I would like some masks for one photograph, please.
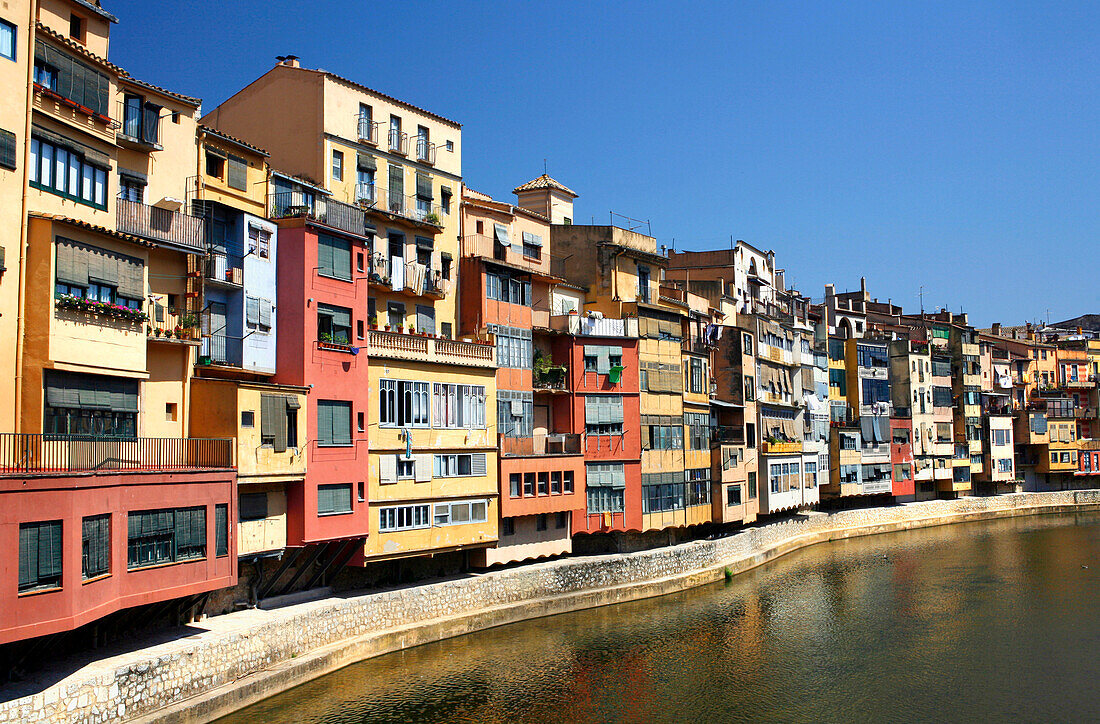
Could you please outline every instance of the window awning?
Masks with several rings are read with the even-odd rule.
[[[357,166],[361,169],[374,171],[378,168],[374,157],[368,154],[362,153],[357,153]]]
[[[504,246],[508,246],[510,245],[508,229],[505,225],[497,223],[494,226],[494,240]]]
[[[416,248],[430,251],[434,249],[434,241],[430,238],[416,236],[415,241]]]
[[[419,198],[427,199],[431,199],[433,198],[431,177],[423,174],[417,174],[416,183],[416,193]]]
[[[77,153],[83,156],[88,163],[105,168],[110,168],[110,158],[108,154],[79,142],[56,133],[37,125],[32,125],[32,135],[53,144]]]

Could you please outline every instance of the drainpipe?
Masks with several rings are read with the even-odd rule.
[[[28,6],[27,39],[27,84],[28,92],[26,108],[24,143],[24,158],[21,194],[21,208],[19,246],[19,275],[17,305],[17,322],[14,379],[14,432],[22,432],[22,404],[21,395],[24,340],[26,277],[26,251],[28,244],[29,223],[28,216],[28,172],[30,157],[31,133],[33,110],[32,94],[33,90],[33,50],[35,42],[35,13],[36,3],[30,2]]]

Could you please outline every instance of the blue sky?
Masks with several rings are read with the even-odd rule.
[[[581,2],[330,2],[161,0],[155,3],[103,0],[122,22],[114,27],[111,58],[138,77],[203,99],[207,110],[269,69],[276,55],[297,54],[305,66],[330,70],[463,123],[463,175],[470,186],[502,198],[544,169],[577,192],[576,222],[606,223],[611,211],[650,221],[658,241],[682,250],[725,247],[731,236],[774,251],[796,286],[817,299],[828,281],[850,290],[866,275],[871,294],[917,311],[920,284],[926,308],[965,309],[979,325],[1100,312],[1098,231],[1100,3],[922,2],[585,3]]]

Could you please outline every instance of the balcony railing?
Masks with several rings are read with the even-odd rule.
[[[560,365],[541,370],[536,369],[533,373],[533,387],[537,390],[559,390],[563,391],[567,389],[568,373],[568,369]]]
[[[432,337],[379,330],[370,330],[368,340],[368,353],[371,358],[380,357],[480,367],[494,367],[495,346],[491,344],[443,339]]]
[[[232,439],[174,438],[132,438],[98,437],[81,435],[2,433],[0,437],[0,475],[110,471],[146,471],[206,468],[229,468],[233,466]]]
[[[392,128],[388,131],[388,140],[389,150],[397,154],[407,155],[408,151],[408,134]]]
[[[116,231],[139,236],[150,240],[169,243],[197,253],[205,252],[205,228],[204,219],[181,212],[152,206],[139,202],[118,198],[116,202]]]
[[[576,314],[568,315],[553,315],[550,319],[550,328],[573,335],[585,336],[638,338],[638,321],[636,317],[625,318],[621,319],[583,316]]]
[[[364,117],[358,117],[358,137],[361,142],[365,142],[374,145],[378,145],[379,122],[372,121],[368,118]]]
[[[243,286],[243,257],[219,251],[213,251],[207,259],[205,273],[206,279],[219,284],[238,286]]]
[[[117,106],[117,118],[122,119],[118,132],[118,141],[134,145],[144,150],[163,150],[159,140],[159,109],[142,105],[127,105],[126,100],[119,100]]]
[[[308,218],[332,227],[361,237],[372,236],[374,231],[367,233],[366,216],[362,208],[325,197],[308,197],[298,192],[288,191],[271,194],[269,200],[270,213],[272,219],[293,218]]]
[[[418,137],[416,144],[416,157],[419,162],[434,165],[436,159],[437,145],[429,141],[425,138]]]
[[[712,429],[711,440],[713,444],[724,443],[745,444],[745,431],[743,427],[737,426],[717,426]]]
[[[544,248],[540,248],[537,257],[524,253],[521,242],[512,242],[507,247],[497,243],[494,238],[483,234],[466,235],[461,239],[460,254],[465,257],[479,257],[498,261],[534,272],[549,273],[559,276],[553,272],[556,266],[559,272],[564,272],[564,261],[555,264],[555,258],[547,254]]]
[[[360,204],[367,206],[373,210],[442,228],[442,210],[440,205],[419,196],[400,194],[381,186],[368,184],[357,184],[356,197]]]
[[[580,435],[569,433],[547,433],[524,438],[499,435],[499,446],[500,454],[505,457],[521,457],[547,455],[578,455],[582,453]]]
[[[682,351],[698,354],[709,354],[715,345],[704,337],[696,336],[689,336],[682,339]]]

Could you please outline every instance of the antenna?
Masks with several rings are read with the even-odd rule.
[[[547,160],[548,159],[544,158],[544,176],[547,172]]]
[[[920,285],[919,290],[920,306],[920,310],[923,317],[924,312],[923,299],[923,285]]]

